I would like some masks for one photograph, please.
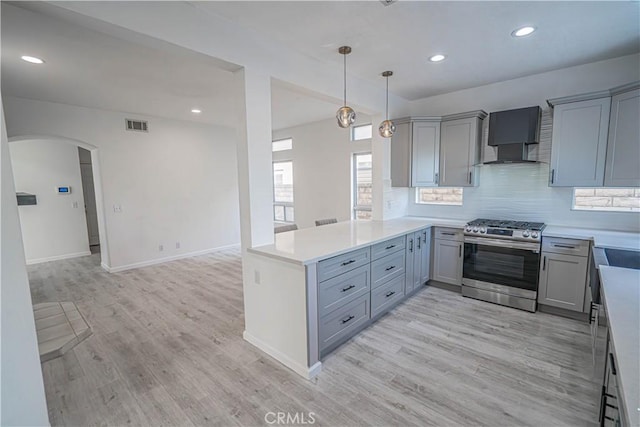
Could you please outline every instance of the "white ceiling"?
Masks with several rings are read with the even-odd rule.
[[[403,0],[386,7],[376,0],[367,1],[223,2],[193,2],[194,6],[210,13],[220,15],[279,42],[284,46],[301,51],[323,62],[341,62],[342,58],[337,52],[338,47],[345,44],[354,47],[348,58],[349,73],[384,85],[380,73],[385,70],[394,70],[390,83],[391,92],[411,100],[576,65],[622,56],[640,51],[640,3],[636,1],[577,2],[573,1],[529,2],[484,1],[462,2],[409,1]],[[527,38],[515,39],[509,34],[522,25],[535,25],[539,30]],[[443,63],[428,63],[427,58],[436,53],[443,53],[449,56]]]
[[[414,99],[570,66],[640,52],[640,2],[414,2],[401,0],[387,8],[373,0],[366,2],[339,1],[321,2],[195,2],[187,6],[198,8],[204,16],[217,15],[274,41],[285,49],[297,50],[318,61],[339,68],[342,58],[337,52],[338,45],[349,44],[355,49],[348,59],[348,73],[384,86],[380,72],[387,69],[395,71],[390,83],[391,91],[407,99]],[[118,33],[128,30],[102,27],[86,17],[43,3],[2,3],[2,94],[106,109],[225,125],[234,124],[234,105],[239,95],[234,89],[232,73],[238,66],[159,41],[132,43],[136,38]],[[335,99],[275,80],[272,91],[273,127],[277,129],[333,117],[338,106]],[[509,33],[521,24],[534,24],[540,29],[531,36],[517,41]],[[18,59],[23,54],[42,56],[47,62],[42,66],[34,66]],[[443,51],[449,58],[441,64],[427,63],[426,56]],[[191,114],[191,108],[203,109],[202,115]]]

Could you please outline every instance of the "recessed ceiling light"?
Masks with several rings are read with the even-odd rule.
[[[446,56],[442,54],[438,54],[431,56],[429,59],[430,62],[440,62],[447,58],[446,57]]]
[[[30,56],[25,55],[21,56],[21,59],[27,62],[37,64],[41,64],[45,62],[45,61],[39,58],[31,56]]]
[[[201,113],[202,111],[199,109],[192,109],[191,112],[197,114]]]
[[[514,37],[522,37],[527,36],[533,33],[536,29],[535,27],[531,26],[524,26],[513,31],[511,34]]]

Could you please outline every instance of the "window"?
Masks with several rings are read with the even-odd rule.
[[[351,129],[351,141],[357,141],[365,139],[372,139],[372,124],[353,126]]]
[[[274,220],[280,222],[295,222],[294,214],[293,183],[292,161],[284,161],[282,162],[273,162],[273,169],[274,191]]]
[[[371,219],[372,193],[372,153],[353,154],[353,217],[356,219]]]
[[[445,187],[441,188],[416,188],[416,203],[421,204],[457,205],[463,205],[463,188],[451,187]]]
[[[574,188],[573,209],[578,210],[606,211],[625,212],[640,212],[640,188]]]
[[[272,152],[283,151],[292,149],[292,142],[293,144],[292,138],[287,138],[285,139],[284,139],[272,141]]]

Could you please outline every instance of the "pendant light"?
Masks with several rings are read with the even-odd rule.
[[[393,71],[386,71],[382,73],[382,76],[386,78],[386,119],[380,124],[379,129],[379,134],[384,138],[388,138],[392,137],[393,133],[395,132],[396,128],[392,121],[388,119],[388,92],[389,94],[388,85],[388,78],[393,75]]]
[[[346,99],[346,56],[352,51],[351,47],[347,46],[343,46],[338,49],[339,53],[343,55],[344,59],[344,105],[336,112],[336,117],[338,124],[341,128],[347,128],[352,125],[355,121],[356,117],[356,113],[352,108],[347,106]]]

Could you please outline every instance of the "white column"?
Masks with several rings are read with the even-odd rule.
[[[271,124],[271,80],[269,75],[262,73],[258,70],[245,68],[236,72],[237,84],[241,94],[238,107],[238,135],[237,148],[240,203],[241,245],[244,254],[247,248],[274,243],[273,211],[272,153],[271,148],[272,133]]]

